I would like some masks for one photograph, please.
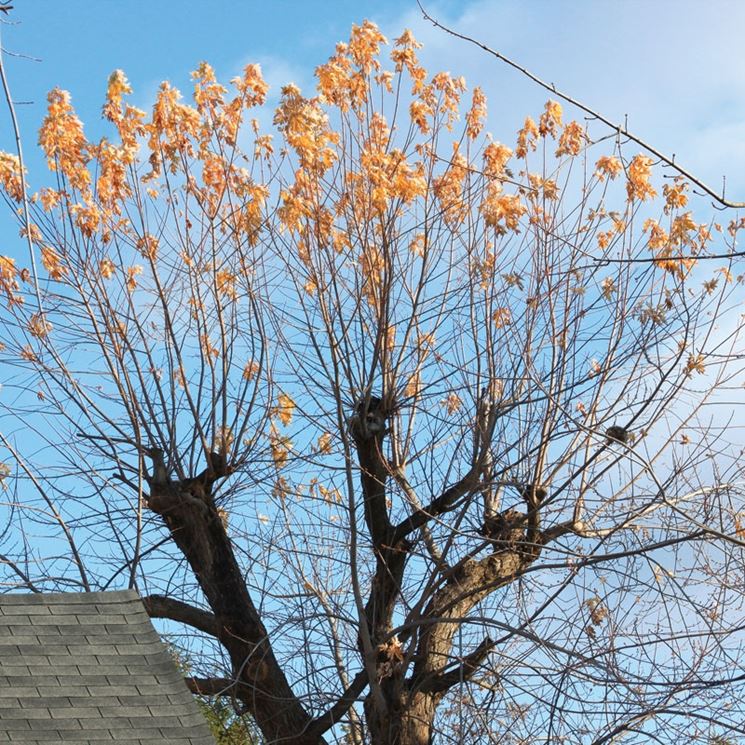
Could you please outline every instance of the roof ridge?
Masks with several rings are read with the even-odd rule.
[[[120,603],[140,599],[139,593],[133,589],[125,589],[123,590],[113,590],[82,592],[56,592],[52,593],[38,592],[30,592],[18,593],[14,592],[0,593],[0,606],[5,605],[72,603],[76,604],[93,603]]]

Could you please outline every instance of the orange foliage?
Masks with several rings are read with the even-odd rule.
[[[203,61],[193,73],[193,103],[186,103],[171,83],[162,82],[149,117],[125,100],[133,91],[123,71],[115,70],[108,79],[103,114],[119,136],[89,144],[66,91],[54,88],[38,138],[51,170],[59,175],[57,188],[42,188],[35,197],[52,220],[68,217],[83,240],[79,256],[67,255],[35,225],[27,227],[49,277],[60,282],[81,271],[106,280],[118,279],[126,293],[158,286],[158,271],[182,273],[188,280],[188,315],[205,324],[213,311],[246,298],[241,285],[254,271],[245,247],[260,247],[267,236],[286,242],[288,259],[299,261],[298,286],[318,300],[335,271],[352,271],[355,290],[374,310],[384,309],[389,279],[407,262],[426,263],[431,239],[418,221],[436,212],[439,225],[452,236],[459,230],[481,231],[483,250],[470,256],[467,265],[483,290],[494,284],[500,237],[550,223],[553,204],[562,199],[562,182],[546,159],[578,156],[592,145],[583,126],[574,120],[564,124],[561,104],[548,100],[537,122],[527,116],[513,147],[493,141],[486,128],[487,100],[479,86],[472,90],[469,107],[461,111],[466,82],[443,71],[430,76],[417,59],[419,44],[409,30],[393,41],[388,70],[381,51],[388,41],[372,22],[352,27],[349,42],[338,44],[332,57],[316,69],[317,94],[305,96],[295,84],[284,85],[273,119],[280,142],[276,154],[272,133],[262,133],[256,118],[244,123],[246,111],[266,104],[268,87],[257,64],[248,64],[229,87],[219,82],[212,67]],[[652,219],[643,226],[659,267],[680,277],[689,269],[709,238],[688,214],[675,213],[687,205],[686,184],[678,179],[663,187],[669,232]],[[626,167],[628,200],[650,200],[656,193],[651,184],[651,158],[639,154],[626,164],[615,155],[595,159],[595,183],[616,178]],[[0,152],[0,185],[15,202],[22,198],[19,158]],[[10,259],[0,259],[0,289],[10,302],[20,302],[17,273]],[[611,248],[628,223],[626,215],[614,217],[611,230],[595,229],[594,240],[603,251]],[[207,328],[198,329],[199,346],[206,360],[213,361],[221,355]],[[215,236],[237,250],[228,257],[206,254]],[[524,160],[541,146],[545,158],[542,170],[530,172]],[[510,324],[512,311],[499,305],[491,317],[497,329]],[[169,218],[160,225],[149,223],[143,203]],[[204,284],[204,274],[213,276],[205,297],[193,288]],[[247,383],[258,370],[251,361],[242,374]],[[146,275],[135,254],[147,260],[152,277]],[[120,254],[122,244],[135,250],[128,260]],[[448,136],[462,116],[462,131]]]
[[[649,182],[651,177],[651,166],[652,160],[648,156],[638,155],[632,159],[627,168],[628,179],[626,187],[629,200],[637,198],[643,201],[652,198],[656,196],[656,192]]]
[[[90,159],[89,146],[83,132],[83,125],[73,111],[69,92],[55,88],[48,95],[48,113],[42,124],[39,134],[39,143],[47,157],[48,167],[53,171],[59,171],[67,180],[72,188],[85,192],[90,188],[91,176],[86,167]]]
[[[10,198],[16,201],[20,201],[23,197],[20,162],[18,156],[3,152],[0,152],[0,184]]]

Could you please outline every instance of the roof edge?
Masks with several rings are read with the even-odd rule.
[[[60,592],[54,593],[34,592],[14,593],[16,592],[0,593],[0,606],[7,605],[33,605],[38,604],[42,605],[59,604],[97,604],[130,602],[141,598],[135,589],[122,590],[83,592]]]

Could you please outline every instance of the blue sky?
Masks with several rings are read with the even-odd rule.
[[[520,120],[539,108],[548,95],[523,77],[461,41],[448,37],[423,20],[414,0],[273,0],[128,0],[16,0],[12,18],[19,23],[2,27],[4,48],[41,59],[41,63],[12,57],[6,59],[15,99],[33,103],[19,107],[28,152],[43,114],[46,92],[55,85],[68,89],[90,134],[99,134],[100,108],[108,73],[122,67],[135,87],[135,103],[146,108],[163,78],[188,91],[188,73],[204,58],[227,80],[248,62],[259,61],[274,89],[292,80],[308,91],[313,84],[312,69],[328,57],[337,41],[347,38],[351,24],[370,17],[391,37],[407,26],[426,44],[422,57],[432,70],[441,68],[465,76],[470,84],[481,84],[490,96],[491,127],[496,137],[511,143]],[[630,128],[716,186],[726,174],[729,195],[745,201],[745,54],[740,34],[745,25],[745,3],[738,0],[689,1],[595,0],[482,0],[478,2],[427,0],[427,9],[441,20],[518,60],[534,72],[617,120],[628,114]],[[0,117],[0,148],[12,148],[5,112]]]
[[[11,84],[19,108],[32,189],[45,182],[40,158],[32,156],[48,90],[57,85],[69,90],[90,135],[102,134],[100,111],[109,72],[123,68],[135,89],[134,103],[147,109],[161,80],[168,79],[186,92],[189,88],[189,73],[202,59],[211,62],[222,80],[228,80],[247,63],[259,61],[276,94],[283,83],[294,81],[306,91],[313,89],[313,68],[327,59],[337,41],[347,39],[351,25],[368,18],[377,22],[391,39],[408,26],[425,45],[421,57],[430,70],[445,69],[485,88],[490,101],[490,127],[496,138],[511,143],[524,116],[538,112],[549,94],[477,49],[444,34],[423,20],[414,0],[273,0],[16,0],[11,25],[2,26],[3,47],[10,52],[40,58],[38,63],[22,57],[5,57]],[[445,23],[514,58],[540,76],[617,121],[628,115],[629,127],[660,150],[676,154],[679,161],[714,187],[727,175],[729,196],[745,202],[745,50],[741,37],[745,24],[745,0],[678,1],[650,0],[483,0],[472,2],[426,0],[428,11]],[[27,252],[7,211],[0,216],[0,254],[15,255],[24,266]],[[13,140],[6,111],[0,108],[0,149],[13,150]],[[568,107],[568,116],[579,116]]]

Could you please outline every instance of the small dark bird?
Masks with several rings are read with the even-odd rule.
[[[492,541],[503,543],[515,543],[524,537],[524,532],[525,515],[514,508],[511,508],[492,516],[486,517],[482,526],[477,532],[482,536]]]
[[[6,14],[11,10],[12,10],[14,6],[7,4],[0,4],[0,11]]]
[[[382,403],[382,401],[380,397],[374,395],[370,395],[367,407],[367,412],[376,412],[380,410]],[[362,414],[365,407],[365,399],[363,398],[357,403],[356,410],[358,414]]]
[[[613,425],[606,430],[606,435],[608,442],[616,442],[626,444],[629,442],[629,433],[623,426]]]
[[[547,496],[547,492],[545,488],[540,486],[534,486],[531,482],[520,487],[521,496],[529,503],[536,502],[538,506]]]

